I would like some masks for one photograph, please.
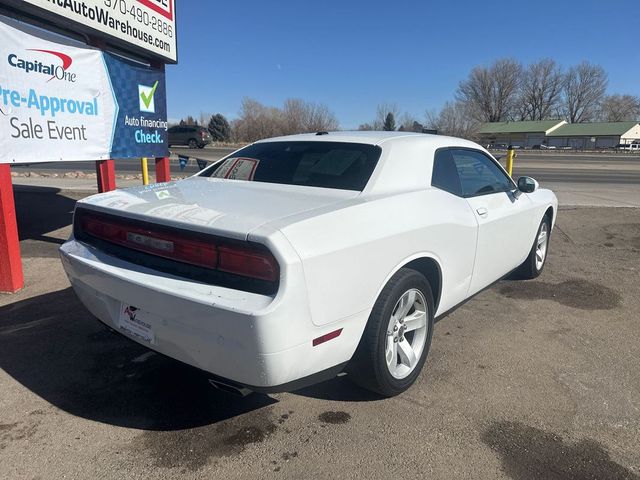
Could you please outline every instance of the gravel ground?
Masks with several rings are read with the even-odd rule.
[[[199,372],[158,355],[106,330],[87,313],[70,289],[55,252],[66,235],[74,198],[58,193],[55,197],[17,192],[27,288],[15,295],[0,295],[0,479],[264,478],[386,478],[640,479],[640,210],[620,208],[561,209],[547,266],[540,278],[533,281],[501,281],[437,322],[430,357],[416,385],[400,397],[382,400],[352,385],[346,376],[294,393],[237,397],[211,389]]]

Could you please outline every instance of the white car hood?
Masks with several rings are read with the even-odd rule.
[[[361,192],[311,187],[306,187],[201,177],[192,177],[181,181],[122,189],[92,196],[78,202],[78,206],[156,223],[226,236],[245,240],[253,230],[266,223],[335,204],[358,196]]]

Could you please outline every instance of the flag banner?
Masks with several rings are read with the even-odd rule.
[[[208,165],[208,160],[196,159],[199,170],[204,170]]]

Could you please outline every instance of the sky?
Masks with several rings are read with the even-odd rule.
[[[197,118],[201,112],[221,113],[231,120],[237,116],[243,97],[249,97],[271,106],[281,106],[286,98],[301,98],[307,101],[326,104],[337,117],[342,129],[353,129],[374,119],[377,104],[391,102],[420,121],[424,119],[426,110],[438,111],[446,101],[453,99],[458,83],[466,77],[474,66],[487,65],[502,57],[513,58],[524,64],[544,58],[552,58],[565,67],[585,61],[602,65],[609,75],[609,93],[640,95],[640,57],[638,41],[637,4],[636,0],[474,1],[402,1],[355,0],[297,1],[241,0],[221,2],[198,0],[176,0],[178,55],[178,65],[167,65],[168,113],[170,121],[191,115]]]

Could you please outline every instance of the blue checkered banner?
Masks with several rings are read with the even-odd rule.
[[[154,69],[146,68],[124,60],[111,54],[104,53],[104,58],[111,83],[112,91],[117,108],[116,114],[114,118],[113,137],[110,150],[112,158],[149,157],[161,157],[168,156],[167,129],[166,88],[164,73]]]
[[[0,16],[0,138],[0,163],[30,163],[60,161],[98,160],[139,157],[163,157],[168,155],[167,136],[166,89],[164,73],[84,45],[78,42],[61,38]]]

